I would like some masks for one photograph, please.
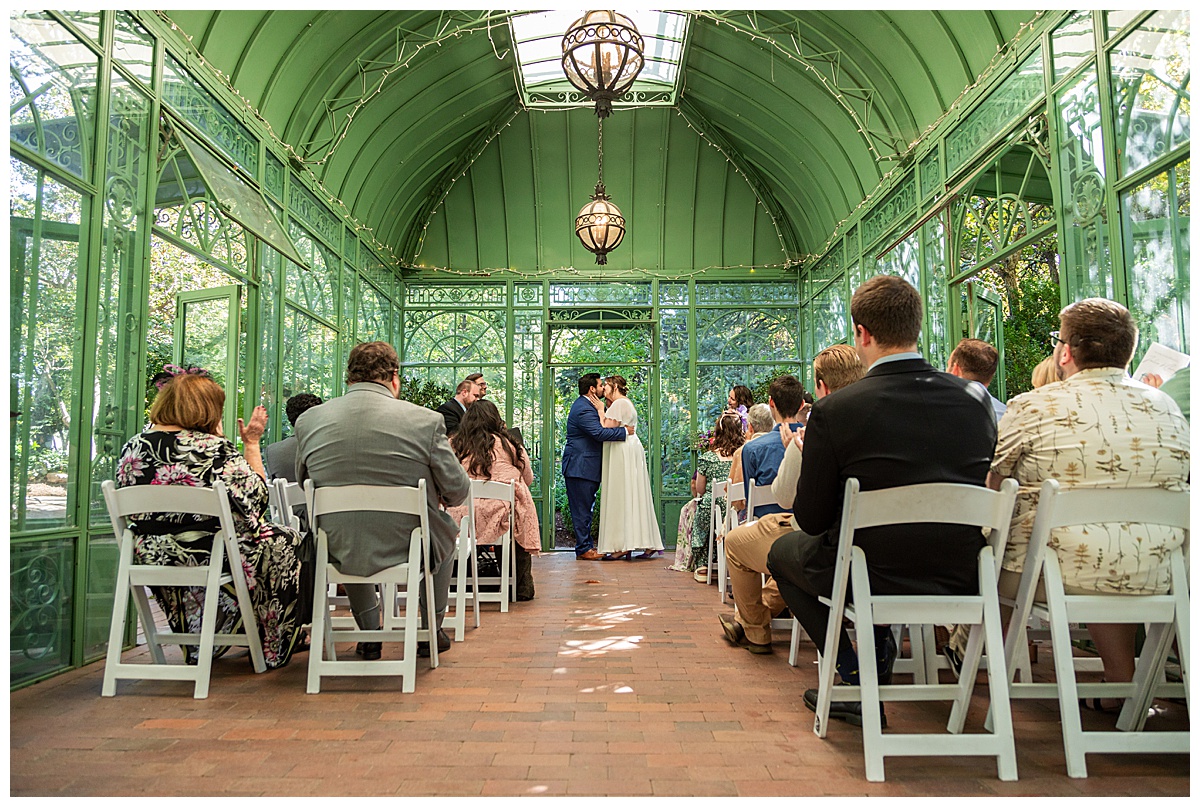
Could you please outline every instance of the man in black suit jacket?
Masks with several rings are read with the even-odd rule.
[[[790,609],[816,644],[824,644],[829,611],[817,598],[831,595],[845,481],[857,477],[863,491],[934,482],[985,485],[998,434],[986,391],[968,381],[934,369],[917,351],[923,309],[918,291],[899,277],[880,275],[865,282],[854,293],[851,304],[856,348],[868,372],[859,382],[814,403],[804,435],[803,460],[793,511],[800,530],[778,538],[768,556],[768,567]],[[855,542],[866,554],[873,593],[885,594],[936,593],[955,594],[978,593],[977,556],[986,541],[978,527],[927,524],[872,528],[856,533]],[[889,626],[876,626],[880,683],[889,683],[897,649]],[[858,660],[844,630],[836,665],[843,683],[858,684]],[[835,703],[830,715],[861,724],[860,703]],[[816,689],[804,693],[805,704],[815,710]]]
[[[467,408],[479,397],[477,388],[473,380],[467,379],[458,384],[455,395],[438,407],[436,411],[443,415],[447,436],[453,435],[458,429],[459,423]]]

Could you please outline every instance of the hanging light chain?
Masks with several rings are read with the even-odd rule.
[[[598,118],[598,183],[603,188],[603,118]]]

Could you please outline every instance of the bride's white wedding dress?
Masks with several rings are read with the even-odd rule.
[[[605,442],[603,448],[599,537],[597,551],[601,553],[623,552],[638,549],[651,549],[660,550],[664,548],[655,512],[645,450],[636,432],[627,436],[626,440]],[[605,417],[625,425],[637,426],[638,417],[634,407],[628,398],[620,398],[607,409]]]

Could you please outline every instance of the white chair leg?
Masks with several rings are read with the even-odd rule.
[[[105,670],[102,685],[102,697],[115,697],[116,683],[116,671],[121,662],[121,654],[130,593],[129,574],[132,557],[132,542],[122,540],[116,580],[114,604],[111,618]],[[160,663],[156,658],[155,663]]]
[[[987,673],[989,692],[989,701],[994,724],[993,733],[999,746],[997,757],[998,778],[1004,781],[1016,781],[1018,777],[1014,733],[1008,684],[1011,679],[1005,664],[1003,641],[994,567],[989,557],[986,564],[981,563],[980,579],[983,596],[983,622],[982,631],[989,660]]]
[[[480,628],[480,610],[478,560],[473,531],[468,537],[468,563],[471,580],[470,597],[474,618],[474,624],[475,628]]]
[[[793,667],[798,666],[798,653],[800,641],[800,635],[801,627],[797,619],[793,617],[792,622],[788,664]]]
[[[1173,624],[1154,624],[1149,626],[1145,643],[1137,660],[1133,678],[1134,692],[1133,696],[1125,699],[1117,724],[1118,731],[1141,731],[1144,727],[1148,711],[1152,703],[1156,684],[1162,679],[1162,674],[1175,632]]]
[[[716,544],[712,530],[710,529],[707,541],[708,545],[708,552],[706,564],[706,585],[713,585],[713,568],[714,552],[716,549]],[[725,601],[724,591],[722,589],[721,596],[721,602]],[[718,570],[720,561],[718,558]]]
[[[970,631],[967,646],[964,652],[963,663],[958,682],[958,693],[947,726],[948,731],[953,734],[962,734],[967,712],[975,685],[981,655],[985,638],[982,626],[973,624]]]
[[[511,530],[502,538],[499,561],[501,575],[500,580],[500,611],[506,614],[509,610],[510,592],[509,588],[510,584],[511,550],[512,535]]]
[[[855,591],[856,611],[863,630],[859,632],[858,647],[863,739],[865,774],[868,781],[881,782],[885,780],[884,769],[884,759],[881,748],[882,728],[875,641],[869,603],[860,603],[860,591]]]
[[[132,596],[138,618],[152,659],[155,664],[165,664],[166,660],[163,650],[163,644],[160,639],[158,630],[145,587],[141,585],[132,586]]]
[[[320,690],[320,662],[327,660],[336,660],[333,647],[332,630],[329,602],[329,586],[327,582],[327,553],[322,539],[319,549],[314,572],[314,595],[312,631],[310,642],[309,659],[306,690],[308,694],[317,694]]]
[[[720,602],[724,604],[727,600],[727,585],[726,581],[728,572],[727,563],[727,559],[724,553],[724,543],[721,541],[716,543],[715,549],[718,553],[717,558],[717,578],[720,589]],[[713,581],[709,580],[710,584]]]
[[[198,648],[197,669],[197,678],[194,691],[194,699],[207,699],[211,673],[217,612],[218,608],[219,578],[224,556],[222,540],[214,540],[209,575],[204,597],[201,621],[201,640]]]
[[[1068,774],[1072,778],[1087,778],[1087,772],[1073,656],[1068,627],[1069,622],[1066,610],[1060,572],[1055,558],[1051,557],[1042,565],[1050,617],[1051,640],[1059,695],[1060,717],[1063,733],[1064,749]]]
[[[907,629],[910,645],[910,650],[913,667],[913,674],[914,684],[925,684],[927,680],[927,663],[923,631],[924,625],[911,625],[902,626]],[[902,647],[900,637],[896,637],[897,647]],[[894,632],[897,626],[892,626]],[[934,684],[937,678],[935,673]]]

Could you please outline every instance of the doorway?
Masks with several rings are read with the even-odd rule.
[[[578,378],[593,371],[603,376],[620,375],[628,382],[628,395],[638,414],[638,431],[650,463],[651,486],[657,497],[660,491],[658,460],[657,397],[658,377],[655,356],[655,323],[647,318],[649,313],[598,311],[572,311],[573,320],[560,324],[551,322],[545,382],[547,418],[543,419],[544,436],[543,443],[549,450],[543,452],[543,482],[547,497],[547,517],[542,519],[543,549],[571,549],[576,545],[561,472],[561,458],[566,435],[566,421],[571,405],[578,396]],[[592,530],[596,535],[601,491],[598,496]]]

